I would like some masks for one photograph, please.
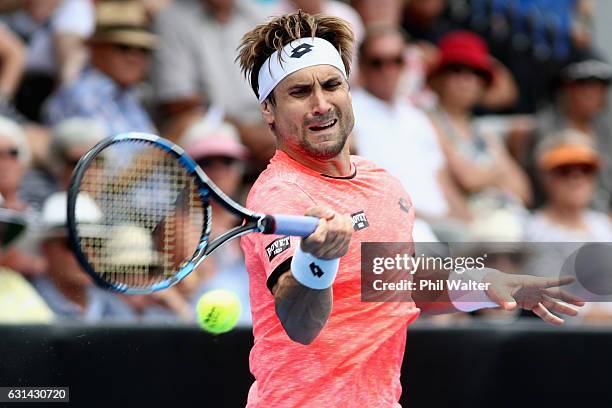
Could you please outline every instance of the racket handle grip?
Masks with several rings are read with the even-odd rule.
[[[277,215],[272,216],[274,221],[273,224],[274,226],[271,233],[279,235],[285,235],[307,237],[315,231],[319,222],[319,217],[305,216]]]

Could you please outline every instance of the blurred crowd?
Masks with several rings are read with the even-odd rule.
[[[239,325],[250,326],[248,277],[237,241],[223,247],[178,286],[149,296],[123,296],[99,290],[80,267],[69,248],[66,227],[66,192],[73,169],[83,153],[105,137],[130,130],[157,133],[182,145],[222,190],[240,202],[275,150],[274,136],[261,119],[258,102],[235,62],[236,48],[243,34],[268,16],[301,9],[312,14],[323,13],[342,17],[351,24],[357,41],[351,79],[356,124],[350,141],[353,152],[373,160],[399,178],[412,197],[418,217],[414,233],[415,241],[515,243],[489,246],[491,266],[510,272],[523,271],[525,242],[612,242],[612,130],[605,115],[612,68],[593,47],[593,2],[586,0],[7,0],[0,0],[0,309],[0,322],[71,320],[94,323],[99,321],[194,322],[194,304],[205,291],[219,287],[236,291],[244,307]],[[239,222],[222,209],[213,207],[213,238]],[[612,318],[612,311],[602,304],[590,307],[579,320],[605,322]]]

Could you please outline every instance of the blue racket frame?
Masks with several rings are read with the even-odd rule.
[[[94,280],[97,285],[105,289],[128,294],[148,294],[171,287],[189,275],[207,256],[230,240],[252,232],[281,235],[308,236],[316,229],[319,219],[315,217],[283,215],[267,215],[254,212],[235,202],[216,186],[192,158],[178,145],[157,135],[138,132],[127,132],[108,138],[98,143],[79,160],[73,172],[68,191],[67,214],[68,237],[72,249],[80,265]],[[229,230],[209,243],[211,227],[211,210],[209,205],[204,206],[207,212],[199,243],[191,259],[185,261],[174,275],[149,287],[133,287],[108,281],[91,266],[81,248],[76,216],[75,217],[76,201],[85,172],[100,153],[111,145],[129,140],[146,143],[159,148],[175,157],[182,166],[196,180],[201,200],[205,203],[212,199],[219,203],[228,211],[246,220],[242,225]]]

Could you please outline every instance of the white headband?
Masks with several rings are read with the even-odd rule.
[[[330,65],[337,68],[347,78],[345,66],[339,53],[331,43],[324,39],[317,37],[308,37],[295,40],[284,46],[282,50],[281,58],[279,61],[279,51],[274,52],[264,63],[261,67],[258,74],[259,98],[261,104],[279,83],[287,76],[301,69],[312,66],[321,65]]]

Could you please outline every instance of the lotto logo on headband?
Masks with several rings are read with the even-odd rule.
[[[346,70],[340,54],[332,44],[323,38],[315,37],[306,37],[291,42],[283,47],[281,51],[274,52],[263,64],[259,70],[258,75],[258,85],[259,83],[258,96],[259,102],[262,103],[282,80],[289,75],[301,69],[313,66],[322,65],[329,65],[338,69],[347,78]]]
[[[312,45],[308,44],[301,44],[300,46],[294,49],[291,55],[291,58],[300,58],[305,54],[311,51],[313,47]]]

